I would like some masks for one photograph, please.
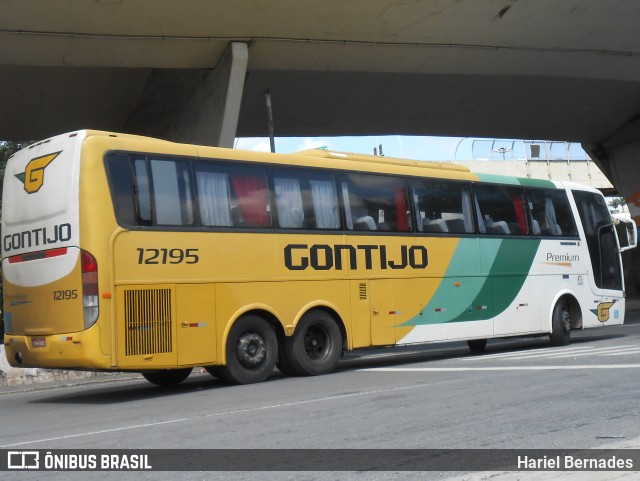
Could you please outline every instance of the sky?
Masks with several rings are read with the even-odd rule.
[[[385,156],[420,160],[472,160],[471,153],[471,141],[462,137],[393,136],[321,137],[275,137],[276,153],[290,153],[302,150],[325,147],[330,150],[372,155],[376,145],[381,144]],[[269,138],[241,138],[236,141],[236,148],[245,150],[270,151]]]
[[[504,153],[504,159],[525,157],[525,149],[529,149],[529,144],[533,142],[542,144],[542,159],[577,159],[586,160],[587,156],[578,143],[567,144],[563,142],[526,141],[506,139],[483,139],[458,137],[409,136],[390,135],[386,136],[304,137],[276,137],[275,144],[277,153],[290,153],[308,149],[325,147],[329,150],[372,155],[376,146],[381,144],[384,156],[421,160],[450,161],[464,161],[486,159],[499,160]],[[242,138],[236,140],[236,148],[245,150],[270,151],[269,138]]]

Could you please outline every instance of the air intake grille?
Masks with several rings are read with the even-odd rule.
[[[171,289],[146,289],[144,290],[124,290],[125,325],[125,351],[127,356],[172,352],[172,326]]]
[[[360,283],[359,286],[359,299],[362,300],[367,300],[368,295],[367,292],[367,284],[365,283]]]

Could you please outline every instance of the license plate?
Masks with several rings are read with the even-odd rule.
[[[45,347],[46,345],[46,339],[44,338],[33,338],[32,341],[32,347],[36,348]]]

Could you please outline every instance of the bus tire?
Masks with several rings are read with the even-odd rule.
[[[321,310],[311,310],[304,315],[299,322],[293,335],[284,340],[284,353],[289,365],[297,375],[321,375],[332,371],[337,367],[342,351],[342,338],[340,330],[334,318],[326,312]]]
[[[173,369],[141,373],[145,379],[153,384],[164,387],[170,387],[178,385],[188,378],[192,371],[192,368],[186,368],[182,369]]]
[[[480,353],[484,351],[486,347],[487,341],[487,339],[475,339],[473,340],[468,340],[467,343],[469,348],[471,352],[476,353]]]
[[[226,345],[226,365],[218,367],[215,371],[227,381],[234,384],[247,384],[260,382],[264,380],[272,373],[278,358],[278,346],[275,332],[265,319],[256,315],[245,315],[237,320],[230,330]]]
[[[554,307],[552,318],[552,331],[549,336],[551,345],[556,346],[564,346],[570,344],[571,314],[569,308],[565,300],[559,300]]]
[[[279,349],[279,358],[276,366],[281,373],[285,376],[291,377],[297,375],[297,373],[292,367],[285,355],[284,349]]]

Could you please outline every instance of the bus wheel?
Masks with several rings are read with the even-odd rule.
[[[467,343],[470,350],[470,351],[475,353],[479,353],[484,351],[487,343],[487,339],[476,339],[472,340],[468,340]]]
[[[293,369],[286,356],[283,349],[279,349],[279,358],[276,366],[281,373],[285,376],[294,376],[298,373]]]
[[[278,348],[276,336],[274,331],[266,320],[256,315],[246,315],[237,320],[229,332],[226,347],[226,366],[220,366],[215,370],[227,381],[234,384],[247,384],[260,382],[264,380],[272,373],[278,358]]]
[[[185,368],[183,369],[175,369],[163,370],[154,372],[142,373],[143,377],[148,381],[156,385],[166,387],[176,386],[185,380],[192,373],[192,368]]]
[[[292,337],[286,338],[284,344],[285,356],[294,372],[301,375],[318,375],[328,373],[337,367],[341,355],[342,341],[340,330],[332,316],[322,310],[313,310],[308,312],[302,317]]]
[[[549,336],[551,345],[556,346],[561,346],[568,345],[570,341],[571,318],[570,311],[565,300],[560,300],[554,307],[552,318],[552,331]]]

